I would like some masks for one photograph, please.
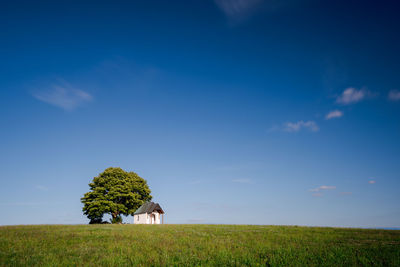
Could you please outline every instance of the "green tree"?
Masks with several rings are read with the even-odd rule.
[[[142,204],[152,199],[151,192],[147,184],[147,181],[134,172],[127,172],[119,168],[110,167],[98,176],[93,178],[93,182],[89,183],[90,191],[84,194],[80,201],[84,204],[83,209],[83,213],[90,219],[90,223],[98,223],[102,222],[103,214],[109,214],[112,216],[112,223],[122,222],[121,214],[127,216],[134,213]]]

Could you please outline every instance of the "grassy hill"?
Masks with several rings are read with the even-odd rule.
[[[131,265],[152,266],[185,266],[189,265],[216,266],[299,266],[303,265],[320,266],[346,266],[353,265],[400,266],[400,231],[333,228],[270,226],[214,225],[41,225],[37,226],[0,226],[0,266],[73,266],[127,266]]]

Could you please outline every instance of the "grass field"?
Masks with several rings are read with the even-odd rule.
[[[400,231],[332,228],[323,228],[276,226],[209,225],[42,225],[38,226],[0,226],[0,266],[129,266],[133,265],[146,266],[299,266],[305,265],[314,266],[400,266]]]

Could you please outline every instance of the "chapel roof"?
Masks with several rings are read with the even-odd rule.
[[[164,214],[164,212],[158,203],[150,202],[146,202],[134,212],[134,215],[147,213],[151,213],[155,211],[160,212],[158,213]]]

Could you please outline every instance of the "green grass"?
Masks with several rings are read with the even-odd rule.
[[[0,266],[129,266],[133,265],[146,266],[303,266],[400,266],[400,231],[356,229],[276,226],[212,225],[40,225],[36,226],[0,226]]]

